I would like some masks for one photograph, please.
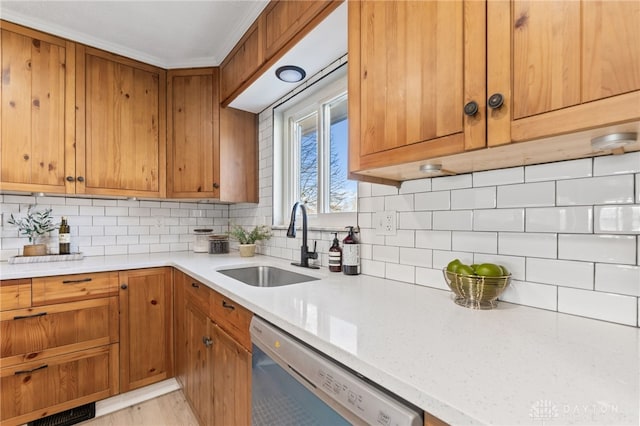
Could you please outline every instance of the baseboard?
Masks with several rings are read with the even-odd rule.
[[[95,418],[100,417],[114,412],[134,405],[180,389],[179,385],[175,378],[171,378],[158,383],[146,386],[142,388],[121,394],[96,402],[96,413]]]

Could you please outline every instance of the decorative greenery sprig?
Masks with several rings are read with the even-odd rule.
[[[12,213],[10,218],[7,222],[18,227],[19,231],[24,235],[28,236],[29,242],[35,244],[38,238],[47,232],[57,229],[57,227],[53,222],[53,218],[51,215],[52,209],[49,208],[39,212],[32,210],[34,206],[29,206],[26,216],[22,218],[16,219]]]
[[[256,241],[263,240],[268,240],[272,235],[271,229],[264,225],[254,227],[250,232],[246,230],[240,225],[234,225],[229,232],[230,237],[237,240],[241,244],[255,244]]]

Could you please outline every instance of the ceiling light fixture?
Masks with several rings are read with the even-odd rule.
[[[596,151],[616,149],[631,144],[635,143],[637,140],[637,132],[622,132],[620,133],[614,133],[594,138],[591,141],[591,145],[592,149]]]
[[[306,72],[301,68],[297,66],[291,65],[287,65],[277,68],[275,72],[276,77],[282,81],[290,83],[294,83],[302,81],[306,76]]]
[[[425,164],[420,166],[420,171],[424,173],[432,173],[439,172],[443,169],[441,164]]]

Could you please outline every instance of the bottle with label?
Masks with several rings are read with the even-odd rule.
[[[347,229],[349,229],[348,234],[343,241],[343,261],[342,270],[345,275],[356,275],[360,274],[360,246],[355,236],[354,230],[354,226],[348,226]]]
[[[60,225],[58,234],[59,244],[59,254],[63,255],[64,254],[70,254],[70,228],[67,222],[67,217],[62,217],[61,225]]]
[[[342,272],[342,251],[339,241],[337,237],[337,233],[334,233],[334,237],[332,245],[329,249],[329,270],[332,272]]]

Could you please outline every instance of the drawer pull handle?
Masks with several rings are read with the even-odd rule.
[[[31,373],[36,371],[39,370],[47,368],[48,366],[49,365],[45,364],[38,367],[34,368],[30,370],[22,370],[16,371],[15,370],[14,375],[25,374]]]
[[[208,348],[212,346],[213,342],[214,341],[210,338],[205,336],[203,336],[202,341],[205,346],[206,347]]]
[[[34,314],[31,315],[15,316],[12,318],[15,320],[25,319],[38,317],[47,315],[47,312],[42,312]]]
[[[197,283],[193,282],[192,281],[191,286],[194,288],[198,288],[200,287]]]
[[[227,303],[224,299],[222,302],[223,309],[224,308],[232,310],[235,310],[235,306]]]
[[[92,281],[92,278],[82,278],[84,279],[70,280],[65,280],[61,283],[66,284],[71,284],[88,282]]]

